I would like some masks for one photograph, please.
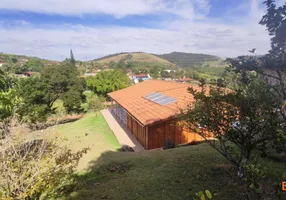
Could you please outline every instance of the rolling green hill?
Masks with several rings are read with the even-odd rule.
[[[31,71],[40,72],[43,67],[44,66],[50,63],[51,63],[55,64],[59,62],[43,59],[36,57],[27,56],[23,55],[18,55],[10,54],[0,53],[0,62],[1,62],[5,63],[3,69],[11,73],[20,73],[20,74],[26,71]]]
[[[215,66],[220,65],[221,60],[222,59],[216,56],[205,54],[184,53],[182,52],[171,52],[173,53],[158,55],[154,55],[156,56],[166,60],[177,65],[178,66],[184,68],[196,67],[211,66]]]
[[[133,62],[146,63],[156,63],[170,65],[174,65],[174,64],[164,59],[160,58],[157,56],[151,54],[140,52],[135,52],[133,53],[121,53],[110,55],[94,60],[95,61],[102,64],[107,64],[113,61],[114,62],[116,63],[120,61],[121,60]]]
[[[115,64],[123,60],[127,67],[133,70],[138,71],[152,70],[157,73],[157,71],[161,71],[164,69],[179,69],[177,68],[185,69],[194,70],[200,73],[207,75],[212,78],[216,78],[220,76],[225,67],[222,59],[216,56],[204,54],[199,54],[176,52],[171,52],[173,53],[159,55],[141,52],[123,52],[105,56],[101,58],[89,61],[77,61],[77,66],[84,74],[87,70],[92,71],[92,68],[102,67],[104,65],[108,65],[109,68],[114,68]],[[6,68],[12,73],[22,73],[25,71],[33,71],[40,72],[43,66],[53,64],[58,64],[58,62],[43,59],[35,57],[31,57],[22,55],[16,55],[0,53],[0,61],[7,63]]]
[[[92,62],[96,62],[102,64],[107,64],[113,62],[117,63],[121,60],[128,62],[137,63],[135,64],[143,63],[147,65],[151,63],[154,64],[158,64],[167,66],[174,67],[174,66],[187,69],[187,68],[204,67],[225,67],[221,58],[213,55],[203,54],[198,54],[178,52],[171,52],[173,53],[158,55],[160,54],[152,54],[140,52],[124,52],[115,54],[105,56],[101,58],[93,60]]]
[[[21,62],[25,62],[25,60],[38,60],[44,62],[54,62],[51,60],[49,60],[36,57],[32,56],[20,55],[12,54],[8,54],[0,52],[0,61],[8,63],[10,62],[17,63],[23,61]]]

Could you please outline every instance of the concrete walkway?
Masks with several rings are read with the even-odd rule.
[[[127,145],[133,148],[135,152],[139,152],[144,150],[143,146],[139,143],[136,139],[129,131],[125,131],[120,125],[109,111],[110,110],[104,109],[106,110],[102,110],[101,112],[109,126],[113,132],[117,139],[121,145]]]

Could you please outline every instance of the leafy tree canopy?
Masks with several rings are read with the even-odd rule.
[[[4,122],[4,121],[9,120],[11,116],[13,116],[14,113],[16,108],[20,102],[20,99],[18,98],[17,97],[15,89],[14,90],[15,85],[15,81],[10,77],[2,71],[0,69],[0,122]],[[0,123],[0,127],[1,127],[1,123]]]
[[[40,72],[43,68],[44,65],[42,61],[38,59],[29,59],[29,61],[24,64],[23,69],[26,69],[24,70],[23,71],[23,72],[27,71],[31,71]]]
[[[119,70],[111,70],[109,71],[104,71],[99,73],[94,77],[90,77],[86,78],[86,83],[88,88],[96,93],[97,95],[106,97],[107,93],[122,89],[127,87],[130,85],[130,81],[128,77],[123,71]]]
[[[34,122],[39,120],[44,121],[49,113],[53,113],[54,109],[52,108],[54,103],[57,99],[63,99],[65,108],[69,112],[73,111],[78,112],[83,98],[82,92],[83,93],[85,87],[85,83],[83,79],[79,78],[79,73],[74,65],[68,62],[64,62],[59,66],[49,66],[44,68],[40,74],[40,77],[33,77],[20,80],[20,86],[18,90],[20,95],[24,99],[25,108],[23,108],[21,112],[22,116],[28,116],[31,121]]]
[[[219,142],[209,142],[209,144],[230,161],[237,169],[240,176],[244,176],[243,169],[250,159],[251,154],[254,149],[264,151],[266,148],[267,143],[274,140],[281,129],[279,120],[277,117],[277,102],[271,93],[267,84],[261,79],[259,75],[248,74],[250,80],[247,84],[241,79],[236,80],[236,88],[231,91],[227,89],[218,86],[214,86],[207,88],[202,83],[202,91],[197,91],[192,88],[189,90],[196,100],[195,106],[190,105],[189,109],[184,116],[189,128],[208,140],[208,137],[212,137],[217,138]]]

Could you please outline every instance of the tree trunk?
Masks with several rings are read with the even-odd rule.
[[[237,174],[240,179],[244,178],[245,175],[244,166],[245,165],[248,163],[248,159],[244,157],[241,162],[240,162],[238,166],[238,170]]]

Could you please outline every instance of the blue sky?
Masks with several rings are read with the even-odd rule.
[[[23,54],[51,59],[60,60],[69,56],[69,49],[72,48],[77,59],[86,60],[97,58],[109,54],[125,51],[142,51],[150,53],[165,53],[176,51],[213,54],[223,57],[235,56],[246,54],[248,50],[255,47],[258,53],[266,53],[269,49],[269,37],[264,27],[257,24],[266,10],[261,0],[80,0],[1,0],[0,9],[0,52]],[[282,4],[282,0],[277,3]]]

